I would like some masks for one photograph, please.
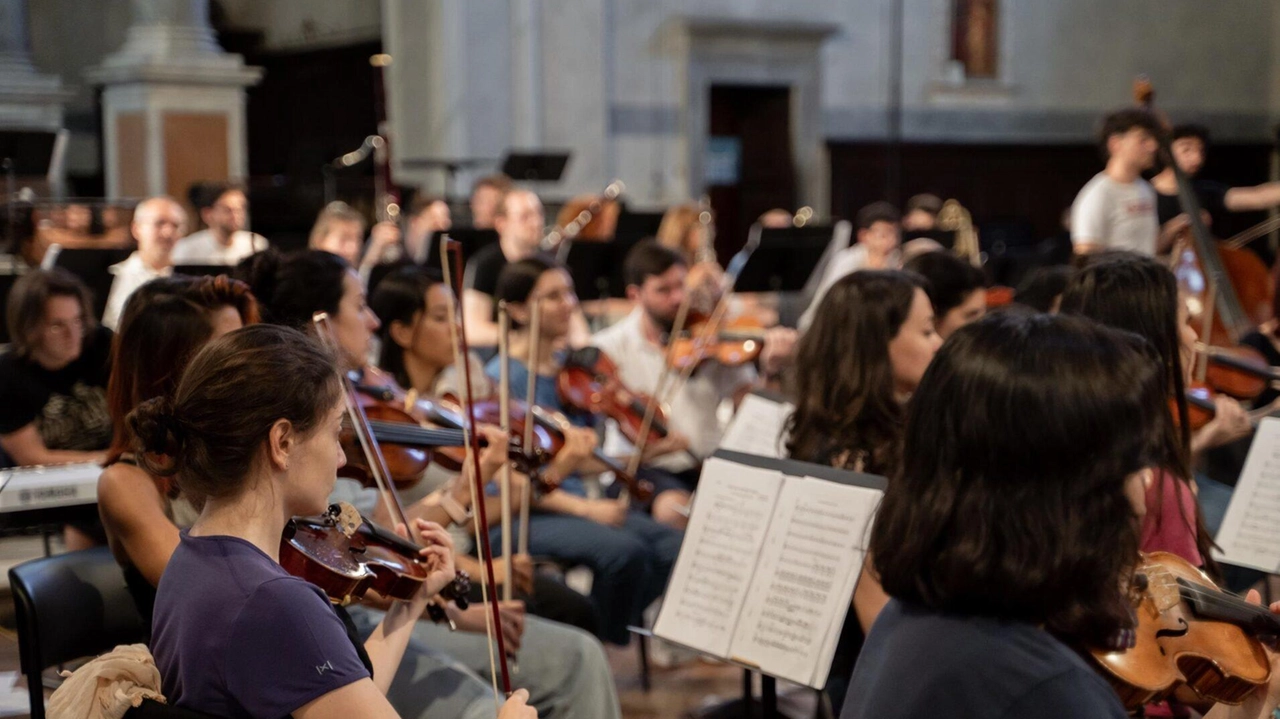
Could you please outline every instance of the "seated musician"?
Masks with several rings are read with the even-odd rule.
[[[192,188],[190,195],[205,229],[190,234],[178,242],[173,253],[174,265],[233,265],[256,252],[265,250],[268,245],[266,238],[248,230],[248,200],[243,187],[230,183],[201,183]]]
[[[987,282],[982,270],[954,254],[945,250],[922,253],[904,263],[904,269],[919,274],[927,280],[926,289],[935,314],[935,329],[944,340],[959,328],[984,316],[986,312]]]
[[[503,173],[497,173],[479,178],[473,185],[469,198],[469,203],[471,226],[475,229],[493,229],[498,207],[503,197],[513,186],[511,178]]]
[[[1158,261],[1131,253],[1108,253],[1094,258],[1072,276],[1062,297],[1061,313],[1084,316],[1115,328],[1133,332],[1149,340],[1159,353],[1160,369],[1176,407],[1177,426],[1168,426],[1156,480],[1147,489],[1147,510],[1141,534],[1143,551],[1170,550],[1195,565],[1216,569],[1209,552],[1212,542],[1196,499],[1190,464],[1204,450],[1236,440],[1252,432],[1248,417],[1237,401],[1223,395],[1215,396],[1216,416],[1198,431],[1192,433],[1187,418],[1185,388],[1190,377],[1197,333],[1188,321],[1186,303],[1180,300],[1175,275]]]
[[[366,218],[344,202],[336,201],[328,204],[320,212],[309,234],[308,247],[315,250],[321,250],[338,255],[358,270],[358,275],[363,282],[367,282],[373,267],[396,255],[401,239],[401,229],[393,222],[385,221],[377,223],[371,228],[367,244],[364,237]]]
[[[594,335],[590,343],[605,352],[619,369],[619,379],[629,390],[653,395],[666,369],[666,343],[681,305],[686,301],[688,266],[682,253],[650,240],[635,245],[624,260],[623,274],[627,283],[627,296],[636,306],[625,319]],[[687,507],[700,470],[699,460],[708,456],[716,449],[724,429],[717,413],[722,403],[729,399],[735,403],[759,382],[756,368],[749,364],[732,367],[710,361],[702,363],[671,396],[656,398],[669,404],[667,424],[675,434],[673,449],[680,450],[686,444],[690,452],[675,451],[654,459],[652,465],[667,471],[653,476],[656,491],[651,513],[659,522],[682,529],[687,519]],[[775,375],[791,354],[794,332],[786,330],[767,332],[759,360],[765,375]]]
[[[902,264],[900,214],[896,208],[888,202],[878,201],[867,205],[860,209],[855,218],[856,231],[854,244],[832,257],[825,269],[821,281],[809,307],[801,317],[799,325],[802,330],[808,327],[818,306],[829,287],[842,277],[860,269],[898,269]]]
[[[291,575],[279,565],[280,540],[289,517],[323,513],[344,455],[339,439],[344,411],[332,357],[318,342],[293,329],[257,324],[213,341],[190,362],[172,398],[155,397],[134,408],[127,420],[140,466],[152,475],[174,477],[181,492],[203,507],[193,526],[181,534],[157,586],[151,646],[171,705],[224,717],[399,717],[386,695],[409,643],[412,630],[428,601],[453,579],[452,542],[440,525],[420,520],[413,522],[431,571],[412,601],[392,602],[385,617],[361,648],[354,644],[320,588]],[[513,696],[499,715],[503,717],[533,717],[523,690]]]
[[[187,214],[181,205],[170,197],[151,197],[138,204],[134,211],[131,229],[138,248],[125,260],[108,268],[114,276],[101,323],[112,330],[117,327],[120,315],[129,296],[140,286],[154,279],[171,275],[173,271],[173,251],[179,239],[186,234]]]
[[[452,226],[452,215],[448,204],[442,197],[426,195],[415,197],[408,207],[404,246],[405,259],[415,264],[421,265],[435,259],[428,254],[431,250],[431,239],[437,233],[448,231]]]
[[[901,434],[908,402],[942,341],[933,328],[934,317],[922,278],[910,272],[883,271],[857,271],[838,280],[823,298],[813,322],[799,342],[789,391],[796,408],[787,423],[787,452],[794,459],[892,477],[900,465]],[[853,610],[847,614],[825,688],[833,710],[837,715],[844,702],[848,679],[862,648],[865,635],[887,600],[868,561],[862,571],[853,600]]]
[[[417,392],[424,397],[441,397],[448,394],[458,395],[461,384],[460,372],[455,364],[450,329],[451,292],[436,273],[420,267],[404,267],[393,271],[379,283],[370,301],[370,306],[382,323],[379,329],[380,349],[378,367],[391,375],[400,386]],[[512,558],[517,593],[533,614],[598,633],[598,620],[591,602],[549,575],[534,571],[531,559],[527,554],[517,554]],[[455,493],[459,488],[464,495],[456,499],[463,504],[471,502],[466,481],[454,481],[456,477],[433,463],[420,483],[400,494],[407,500],[447,483]],[[495,394],[494,388],[480,363],[473,356],[471,371],[473,396],[478,399],[492,399]],[[470,556],[459,556],[459,566],[477,577],[479,569]],[[492,521],[498,521],[501,508],[496,497],[490,497],[488,515]],[[455,543],[461,548],[471,547],[474,542],[469,532],[455,535]],[[513,481],[522,479],[520,473],[513,473]]]
[[[107,411],[105,390],[110,369],[111,331],[94,322],[88,290],[79,279],[62,269],[29,271],[16,281],[7,298],[7,320],[11,343],[0,359],[0,448],[18,466],[102,460],[111,437],[111,426]]]
[[[643,610],[663,592],[683,536],[681,532],[661,524],[639,510],[625,506],[618,499],[586,497],[586,487],[578,476],[567,476],[558,490],[543,495],[530,519],[530,553],[588,567],[593,573],[591,597],[601,618],[601,637],[606,641],[625,645],[629,640],[628,625],[641,625]],[[515,262],[503,270],[496,287],[496,299],[507,303],[512,321],[509,382],[517,393],[527,386],[530,371],[536,373],[534,403],[548,410],[563,410],[555,384],[563,359],[557,350],[570,331],[577,302],[569,273],[554,261],[539,255]],[[565,435],[578,461],[576,471],[586,473],[603,471],[605,467],[591,456],[597,442],[593,429],[568,427]],[[529,326],[533,301],[540,303],[540,333],[535,345]],[[674,441],[665,440],[645,447],[645,452],[655,457],[679,447]],[[486,368],[491,379],[498,380],[501,370],[500,358],[494,357]],[[577,415],[576,423],[585,424],[595,419]],[[527,361],[530,356],[536,357],[532,369]]]
[[[360,384],[396,387],[393,379],[367,363],[373,334],[380,326],[378,318],[366,303],[364,288],[348,263],[329,252],[306,251],[286,256],[265,252],[243,267],[263,305],[265,321],[296,327],[309,327],[314,312],[327,312],[339,348],[342,367],[361,373]],[[508,645],[519,648],[519,684],[531,690],[533,706],[573,717],[617,717],[620,711],[601,644],[584,630],[526,615],[523,601],[499,604]],[[488,647],[483,636],[486,607],[478,601],[461,613],[452,602],[445,607],[451,620],[466,631],[451,632],[447,626],[419,620],[412,634],[426,651],[402,667],[402,676],[392,687],[392,701],[403,712],[435,719],[466,708],[467,716],[493,703],[491,693],[479,681],[451,679],[460,670],[490,678]],[[431,468],[421,480],[429,494],[406,509],[410,518],[423,518],[446,526],[455,522],[469,527],[469,517],[456,515],[470,507],[469,469],[454,475]],[[338,479],[333,498],[347,501],[380,524],[391,526],[378,493],[347,479]],[[480,431],[491,444],[480,453],[481,475],[486,483],[493,479],[506,457],[506,439],[497,428],[481,426]],[[368,602],[349,608],[357,629],[367,636],[382,613]],[[567,589],[553,595],[548,588],[539,599],[538,608],[574,593]],[[556,605],[547,612],[553,616],[580,617],[582,610]],[[462,506],[450,510],[438,499],[447,492]],[[496,503],[491,502],[490,522],[500,519]],[[481,575],[477,564],[463,560],[473,570],[477,583]],[[495,560],[494,577],[502,577],[501,561]],[[439,694],[443,687],[453,687],[447,695]]]
[[[491,351],[498,341],[497,306],[494,297],[499,276],[506,266],[531,256],[539,251],[544,232],[545,218],[543,206],[537,195],[527,189],[513,188],[508,190],[498,199],[493,216],[493,228],[498,233],[499,241],[480,250],[468,260],[465,274],[462,304],[469,344],[474,348]],[[589,333],[585,319],[580,310],[575,310],[570,341],[574,346],[583,346]]]
[[[942,347],[911,401],[903,436],[903,462],[879,506],[869,543],[875,569],[891,599],[867,636],[864,652],[876,660],[857,663],[841,719],[922,719],[943,714],[968,717],[1121,718],[1127,716],[1113,688],[1080,653],[1092,648],[1127,647],[1134,620],[1127,591],[1138,555],[1145,489],[1166,450],[1159,439],[1169,418],[1165,372],[1152,360],[1149,343],[1078,318],[1001,312],[961,329]],[[1259,690],[1237,709],[1216,706],[1209,717],[1264,717],[1276,700]]]

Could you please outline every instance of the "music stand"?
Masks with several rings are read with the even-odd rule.
[[[615,241],[621,241],[629,247],[646,238],[656,236],[664,216],[663,212],[632,212],[624,205],[619,215],[615,231]]]
[[[738,278],[734,289],[738,292],[799,292],[803,289],[826,252],[837,236],[832,226],[808,225],[803,227],[768,229],[762,231],[760,244],[751,255]]]
[[[540,152],[526,152],[509,151],[503,161],[501,171],[516,181],[560,181],[570,156],[569,150],[553,150]]]
[[[625,284],[621,275],[621,267],[626,248],[621,248],[616,241],[585,241],[573,243],[564,262],[573,280],[578,298],[585,301],[625,296]],[[618,254],[621,249],[623,254]]]
[[[80,278],[88,287],[93,295],[95,316],[99,318],[103,315],[114,277],[109,270],[111,266],[127,259],[132,253],[131,249],[112,248],[92,249],[85,248],[65,249],[55,244],[50,247],[41,266],[63,268]]]

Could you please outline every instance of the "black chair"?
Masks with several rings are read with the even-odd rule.
[[[107,546],[24,562],[8,571],[15,604],[21,666],[29,687],[32,719],[45,719],[42,673],[46,668],[74,659],[98,655],[119,645],[146,642],[149,630],[126,586],[123,574]]]

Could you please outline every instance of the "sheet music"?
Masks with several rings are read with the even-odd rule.
[[[771,400],[756,394],[748,394],[744,398],[721,440],[719,448],[772,458],[785,458],[785,438],[783,432],[786,420],[794,410],[794,404]]]
[[[734,629],[751,581],[783,478],[781,472],[745,466],[712,457],[704,463],[692,514],[654,631],[656,635],[670,637],[687,646],[721,657],[727,656]]]
[[[881,495],[879,491],[806,477],[786,477],[753,582],[754,590],[744,606],[729,654],[734,659],[759,666],[763,673],[820,688],[829,670],[831,651],[850,604],[865,552],[868,524]]]
[[[1242,471],[1217,537],[1221,551],[1216,551],[1215,556],[1226,563],[1253,568],[1268,572],[1280,572],[1280,418],[1264,418],[1259,424]]]

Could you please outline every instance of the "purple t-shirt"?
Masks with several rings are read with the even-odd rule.
[[[161,673],[163,692],[172,705],[228,718],[280,719],[320,696],[370,675],[328,600],[316,586],[287,574],[279,564],[249,542],[230,536],[189,536],[185,531],[158,584],[153,620],[151,649]]]

